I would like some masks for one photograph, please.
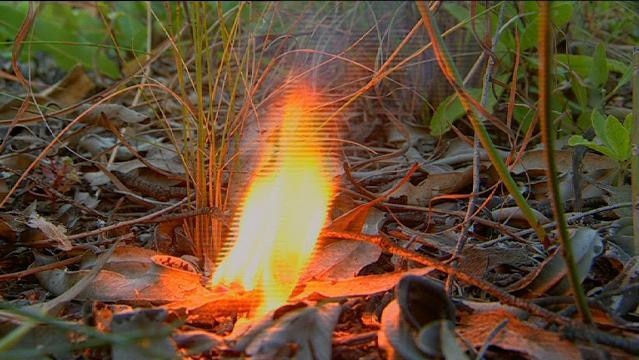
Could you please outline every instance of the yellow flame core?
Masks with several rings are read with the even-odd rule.
[[[213,277],[213,284],[239,284],[246,290],[258,290],[262,298],[257,300],[259,304],[252,316],[261,315],[285,303],[296,285],[300,275],[311,256],[317,239],[325,223],[334,191],[329,171],[331,152],[325,145],[325,132],[319,130],[322,119],[310,111],[317,100],[311,91],[303,90],[288,94],[281,116],[279,131],[274,141],[262,148],[256,173],[245,195],[237,216],[234,231],[231,235],[232,247],[219,264]]]

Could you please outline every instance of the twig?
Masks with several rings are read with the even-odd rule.
[[[593,215],[602,212],[614,210],[620,208],[629,207],[633,204],[629,202],[624,202],[622,203],[614,204],[591,210],[582,213],[576,214],[566,219],[567,223],[571,224],[585,217]],[[517,232],[515,235],[518,237],[522,237],[534,233],[534,229],[528,229]],[[553,221],[543,225],[544,229],[549,229],[556,226],[556,222]],[[491,241],[499,242],[512,237],[510,235],[506,235]]]
[[[473,165],[472,163],[473,178],[472,189],[461,231],[455,248],[452,257],[453,261],[452,265],[457,268],[457,261],[455,260],[462,252],[467,240],[468,233],[472,225],[470,222],[476,207],[476,197],[479,193],[480,189],[480,170],[481,166],[480,159],[480,146],[481,148],[480,138],[476,131],[473,140]],[[481,105],[487,108],[492,80],[495,69],[495,54],[500,34],[499,29],[503,23],[505,6],[502,4],[500,8],[497,27],[497,32],[493,38],[491,49],[485,49],[484,54],[489,54],[488,61],[484,76],[481,100]],[[445,291],[450,294],[452,284],[454,280],[454,276],[449,276],[446,281]],[[484,117],[480,115],[480,121],[485,121]],[[486,28],[490,29],[490,25]]]
[[[333,343],[334,346],[351,346],[361,344],[365,344],[372,341],[376,340],[377,338],[378,331],[370,331],[365,333],[364,333],[345,336],[334,338]]]
[[[484,343],[477,354],[476,358],[474,359],[478,360],[481,360],[494,339],[507,325],[509,321],[509,319],[507,318],[503,320],[493,329],[484,342]]]
[[[24,278],[24,277],[35,274],[40,272],[49,270],[73,264],[81,260],[84,254],[73,257],[53,263],[40,266],[17,272],[13,273],[5,274],[0,275],[0,282],[5,281]]]
[[[138,223],[142,223],[148,221],[177,208],[185,203],[188,199],[188,197],[168,207],[155,212],[137,219],[134,219],[122,222],[101,228],[78,234],[68,236],[68,240],[73,240],[83,238],[100,234],[109,231],[123,227],[134,225]]]
[[[566,326],[562,332],[565,337],[570,340],[593,341],[597,343],[614,347],[635,355],[639,355],[639,341],[620,336],[618,336],[590,327],[586,328],[582,326],[574,327],[576,326]]]
[[[533,314],[544,318],[550,321],[562,325],[570,324],[571,320],[517,297],[507,293],[490,283],[472,276],[451,266],[401,247],[393,243],[385,237],[368,235],[350,232],[326,230],[320,235],[324,237],[363,241],[378,245],[382,250],[405,258],[433,268],[437,270],[454,276],[461,281],[467,284],[477,287],[501,301],[502,303],[523,309]]]

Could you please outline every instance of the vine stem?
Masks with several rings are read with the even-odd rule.
[[[558,230],[558,236],[562,246],[563,254],[566,263],[568,275],[581,317],[586,324],[593,324],[592,317],[578,274],[577,266],[573,252],[572,241],[568,231],[568,227],[565,217],[564,209],[560,194],[554,154],[554,143],[555,131],[550,112],[551,82],[552,82],[551,65],[551,11],[549,2],[540,2],[540,20],[538,45],[539,59],[539,103],[538,110],[542,139],[544,146],[544,156],[546,163],[546,169],[552,207]]]

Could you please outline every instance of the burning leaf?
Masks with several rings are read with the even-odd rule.
[[[244,337],[237,340],[236,344],[242,347],[235,347],[235,350],[244,351],[247,355],[262,358],[285,358],[331,360],[332,340],[332,333],[341,312],[341,305],[333,303],[329,303],[324,305],[315,307],[307,307],[289,312],[276,320],[272,320],[268,326],[260,328],[258,332],[248,332]]]

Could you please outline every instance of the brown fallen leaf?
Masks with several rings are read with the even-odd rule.
[[[491,346],[498,347],[502,349],[516,352],[525,358],[530,359],[547,360],[582,359],[581,353],[578,348],[571,342],[564,340],[556,333],[533,326],[520,320],[510,312],[501,310],[486,312],[463,316],[457,329],[462,337],[478,348],[488,342],[488,337],[498,325],[507,320],[505,327],[491,340]]]
[[[117,248],[113,255],[93,281],[79,294],[78,298],[103,301],[148,302],[160,304],[176,301],[191,297],[204,297],[210,295],[210,291],[204,287],[204,278],[192,270],[192,266],[181,259],[156,253],[145,249],[128,246],[122,246]],[[60,294],[64,292],[91,271],[94,261],[91,259],[84,262],[80,270],[74,271],[69,271],[57,269],[40,273],[36,275],[43,287],[55,294]],[[39,265],[51,260],[42,256],[38,256],[35,263]]]
[[[317,251],[304,273],[299,280],[301,284],[311,279],[322,280],[330,279],[335,280],[354,278],[360,270],[367,265],[377,260],[381,254],[381,248],[373,244],[351,240],[340,240],[328,244]],[[381,223],[385,218],[385,214],[375,208],[367,209],[365,223],[358,231],[371,235],[378,235]],[[364,211],[355,215],[363,215]]]
[[[333,330],[341,312],[341,305],[334,303],[328,303],[323,305],[302,307],[289,312],[274,320],[271,315],[265,321],[259,322],[252,329],[250,328],[238,337],[229,338],[230,347],[237,351],[243,352],[250,356],[263,359],[281,359],[285,358],[331,360]]]
[[[349,279],[334,281],[316,281],[314,280],[303,282],[303,289],[301,293],[295,295],[290,301],[300,301],[307,298],[312,295],[315,294],[325,297],[346,297],[370,295],[390,290],[397,285],[398,281],[403,277],[410,274],[415,275],[425,275],[431,271],[431,268],[418,268],[405,271],[376,275],[369,275],[359,276]]]
[[[523,174],[525,171],[530,176],[545,176],[547,168],[542,149],[526,151],[522,158],[518,163],[511,167],[511,171],[517,175]],[[583,159],[584,167],[584,171],[589,172],[599,170],[614,169],[618,167],[615,161],[606,156],[600,155],[594,153],[588,152]],[[563,173],[572,171],[572,161],[574,150],[555,150],[553,156],[555,159],[558,172]]]
[[[51,101],[55,102],[63,107],[73,105],[86,98],[95,87],[95,83],[90,79],[82,65],[76,65],[63,79],[38,94],[41,97],[45,99],[49,102]]]
[[[148,116],[128,108],[119,104],[102,104],[94,106],[87,104],[83,104],[78,109],[78,114],[83,112],[91,108],[91,111],[86,114],[81,120],[81,122],[100,126],[108,130],[111,126],[110,122],[116,123],[116,127],[121,127],[126,124],[137,124],[149,119]]]
[[[521,210],[522,209],[517,206],[510,207],[500,208],[491,211],[491,219],[497,222],[502,223],[507,223],[512,226],[515,226],[521,228],[527,228],[529,224]],[[540,224],[546,224],[550,222],[548,218],[540,212],[532,208],[532,210],[538,220]]]
[[[413,185],[409,183],[404,184],[397,192],[392,195],[393,198],[406,197],[407,205],[428,206],[431,199],[437,196],[456,193],[471,184],[472,180],[472,167],[466,167],[458,170],[445,172],[433,173],[429,174],[428,177],[417,185]]]

